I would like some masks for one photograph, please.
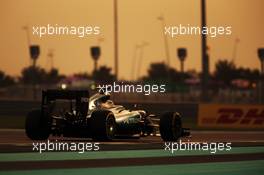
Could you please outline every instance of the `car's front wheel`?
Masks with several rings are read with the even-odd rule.
[[[168,112],[164,114],[163,114],[160,119],[160,130],[161,138],[165,141],[177,141],[182,135],[182,123],[181,118],[179,114],[175,112]]]
[[[94,140],[107,141],[111,140],[115,137],[116,125],[114,114],[110,111],[104,110],[93,111],[91,118],[91,129],[92,139]]]

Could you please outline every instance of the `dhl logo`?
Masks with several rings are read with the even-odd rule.
[[[264,105],[236,105],[226,104],[222,105],[216,104],[199,104],[198,119],[198,125],[204,127],[218,127],[239,128],[264,128]]]
[[[216,123],[223,124],[231,124],[239,122],[241,124],[247,124],[262,125],[264,122],[264,110],[256,109],[252,109],[244,110],[237,108],[220,108],[218,111],[218,117],[216,121]]]

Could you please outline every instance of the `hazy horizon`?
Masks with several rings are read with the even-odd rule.
[[[41,53],[37,64],[45,68],[51,67],[47,57],[49,49],[54,49],[54,65],[62,73],[68,75],[81,72],[86,72],[91,73],[93,69],[93,62],[90,55],[90,47],[98,44],[98,39],[104,38],[100,43],[102,54],[97,65],[106,65],[112,68],[112,72],[114,72],[113,7],[113,0],[107,0],[90,1],[85,0],[69,1],[56,0],[39,1],[29,0],[22,1],[16,0],[1,0],[0,5],[0,38],[2,38],[0,45],[0,56],[1,62],[0,69],[11,75],[19,75],[23,67],[28,66],[30,62],[26,34],[22,27],[26,25],[30,27],[34,26],[52,24],[80,26],[92,25],[93,26],[100,26],[102,33],[98,36],[94,35],[85,38],[81,38],[69,36],[45,36],[41,38],[31,35],[32,44],[39,44],[41,47]],[[145,75],[150,63],[166,61],[165,57],[163,36],[161,24],[157,17],[163,14],[167,25],[189,24],[195,26],[200,26],[200,0],[188,0],[184,1],[176,0],[145,0],[139,1],[125,0],[127,1],[118,0],[119,36],[119,79],[131,79],[131,67],[135,46],[144,42],[150,43],[144,50],[141,73],[140,76]],[[210,49],[210,70],[213,71],[215,62],[220,58],[225,59],[232,60],[233,49],[236,38],[239,38],[235,62],[239,66],[254,68],[259,69],[260,65],[257,53],[257,47],[264,47],[264,23],[262,22],[264,1],[260,0],[219,0],[211,1],[207,0],[207,26],[232,26],[232,35],[213,38],[208,37],[208,45]],[[193,69],[200,71],[201,67],[201,51],[200,36],[179,36],[175,38],[168,38],[170,50],[171,66],[179,70],[180,64],[176,54],[177,47],[186,47],[188,51],[188,55],[185,64],[186,70]]]

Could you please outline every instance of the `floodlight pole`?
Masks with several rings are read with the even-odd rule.
[[[25,26],[23,26],[22,29],[25,30],[27,41],[27,48],[29,49],[31,44],[30,37],[29,29],[27,25]],[[32,58],[31,60],[30,49],[29,51],[30,63],[31,65],[31,62]]]
[[[184,62],[186,58],[187,54],[187,49],[185,48],[178,48],[177,50],[177,54],[180,61],[181,77],[182,81],[182,85],[184,85]],[[181,101],[184,101],[184,91],[182,91],[181,96]]]
[[[264,87],[264,48],[259,48],[258,50],[258,54],[261,65],[260,71],[261,69],[260,76],[260,82],[259,99],[260,99],[259,102],[263,104],[264,104],[264,89],[263,91]]]
[[[201,41],[202,65],[202,69],[201,86],[201,100],[204,101],[208,101],[208,86],[209,68],[209,58],[207,55],[207,41],[206,34],[201,34]],[[206,27],[206,0],[201,0],[201,28]]]
[[[264,104],[264,89],[263,91],[264,85],[264,58],[261,62],[261,71],[260,75],[261,73],[260,78],[260,103]]]
[[[184,62],[186,58],[187,54],[187,49],[185,48],[178,48],[177,53],[178,57],[180,61],[180,68],[182,75],[184,72]]]
[[[90,49],[91,54],[92,58],[94,61],[94,71],[93,72],[95,73],[97,71],[98,61],[99,58],[101,53],[100,48],[99,46],[92,46]]]
[[[115,71],[115,75],[117,80],[118,80],[118,5],[117,0],[114,0],[114,56],[115,64],[114,62],[115,68],[114,66]]]
[[[162,31],[163,36],[164,38],[165,54],[167,62],[168,69],[170,66],[170,58],[169,49],[169,45],[167,35],[166,36],[164,32],[163,32],[166,26],[165,20],[163,15],[162,15],[157,18],[157,19],[161,21]]]
[[[54,69],[54,59],[53,61],[54,54],[54,50],[53,49],[49,49],[49,51],[47,55],[50,62],[50,70]]]
[[[136,64],[137,56],[137,52],[140,47],[139,45],[135,45],[134,50],[133,56],[132,58],[132,62],[131,66],[132,64],[131,75],[131,79],[132,81],[135,80],[135,72]]]
[[[135,78],[139,79],[140,75],[140,73],[142,65],[143,56],[144,52],[144,48],[149,45],[148,44],[148,43],[144,41],[143,41],[141,45],[139,45],[139,50],[140,48],[139,53],[139,58],[138,62],[137,77]]]
[[[264,60],[262,60],[261,63],[261,73],[263,77],[264,74]]]

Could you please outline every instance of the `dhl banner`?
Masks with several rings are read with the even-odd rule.
[[[260,128],[264,129],[264,105],[231,105],[209,104],[199,104],[198,115],[198,126],[204,127],[225,128]]]

